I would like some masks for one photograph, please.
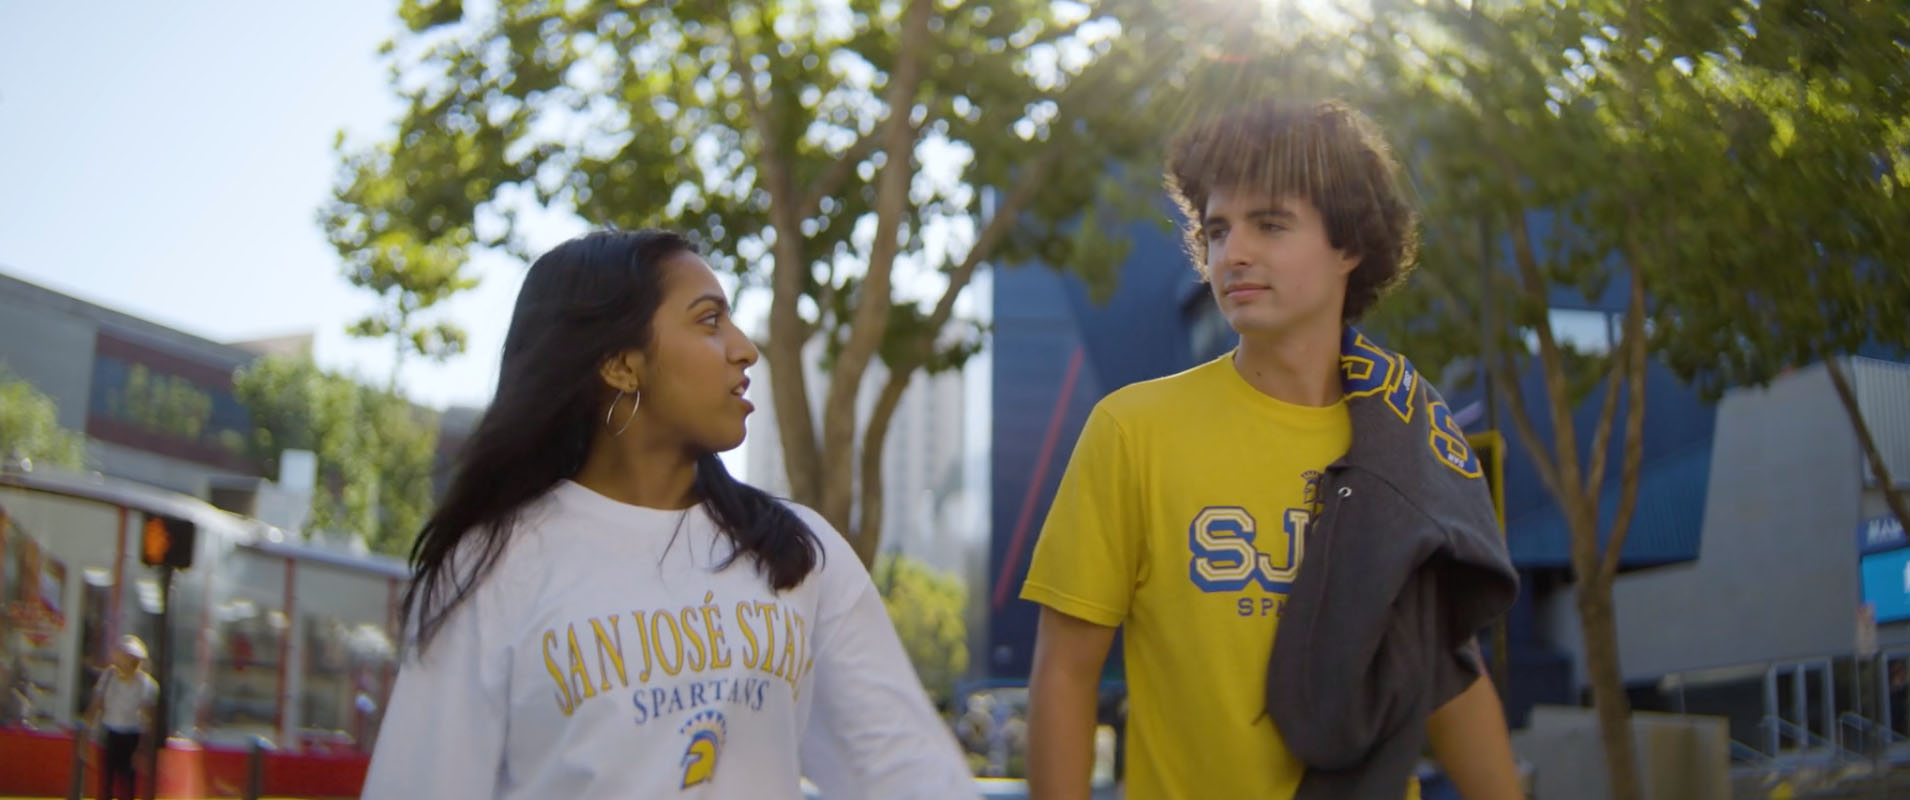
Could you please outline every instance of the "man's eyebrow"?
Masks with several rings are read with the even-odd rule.
[[[1251,220],[1259,220],[1270,219],[1278,221],[1291,221],[1295,216],[1292,212],[1283,207],[1276,206],[1267,208],[1257,209],[1248,213],[1247,218]]]
[[[1283,207],[1274,206],[1252,210],[1243,215],[1249,221],[1271,220],[1278,221],[1292,221],[1295,217],[1294,213]],[[1211,228],[1223,226],[1230,223],[1225,216],[1207,216],[1202,223],[1202,228]]]

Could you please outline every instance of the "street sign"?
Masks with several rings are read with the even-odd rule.
[[[1860,566],[1863,602],[1875,606],[1875,622],[1887,623],[1910,618],[1910,548],[1900,548],[1866,556],[1861,559]]]
[[[1866,519],[1859,523],[1857,528],[1858,546],[1860,555],[1872,554],[1910,545],[1910,536],[1907,536],[1902,524],[1892,513]]]

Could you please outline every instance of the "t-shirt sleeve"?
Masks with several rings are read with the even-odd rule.
[[[407,647],[384,716],[361,795],[365,800],[492,798],[500,782],[506,732],[509,650],[501,641],[503,637],[486,623],[489,594],[482,585],[448,615],[427,648]]]
[[[826,798],[846,800],[970,800],[979,796],[973,778],[951,730],[937,714],[903,648],[876,587],[850,547],[812,511],[801,515],[825,543],[825,562],[818,577],[822,579],[815,643],[811,711],[799,748],[803,771]]]
[[[1125,620],[1144,562],[1141,509],[1136,463],[1125,431],[1104,404],[1095,407],[1084,426],[1038,538],[1020,597],[1092,623],[1113,628]]]

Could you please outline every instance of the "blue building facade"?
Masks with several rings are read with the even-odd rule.
[[[991,543],[988,564],[988,648],[984,672],[989,679],[1024,680],[1030,668],[1038,609],[1017,597],[1035,541],[1081,428],[1095,403],[1123,385],[1176,373],[1197,362],[1193,336],[1179,300],[1201,288],[1172,231],[1154,223],[1138,222],[1127,226],[1132,245],[1112,296],[1096,299],[1081,280],[1042,265],[1002,268],[994,276],[991,466]],[[1119,674],[1118,645],[1110,660],[1110,671]]]

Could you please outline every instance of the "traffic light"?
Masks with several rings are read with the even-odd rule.
[[[1484,472],[1502,536],[1505,531],[1505,507],[1503,482],[1504,438],[1496,429],[1467,435],[1467,443],[1474,451]]]
[[[192,564],[196,534],[196,526],[187,520],[148,513],[143,526],[141,552],[142,562],[149,566],[167,566],[180,569],[189,568]]]

